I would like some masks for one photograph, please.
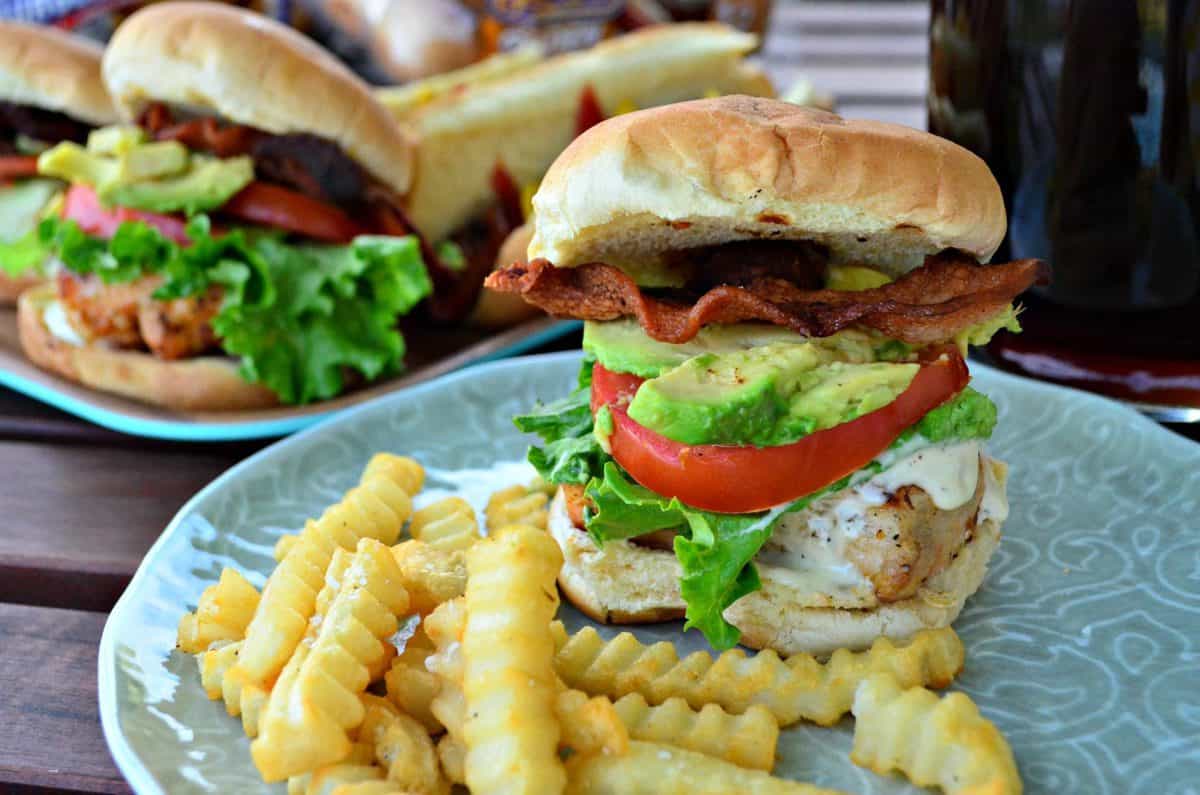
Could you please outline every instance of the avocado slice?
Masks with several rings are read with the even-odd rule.
[[[774,344],[742,351],[700,354],[658,377],[643,382],[627,410],[631,419],[666,437],[685,444],[724,444],[774,446],[791,443],[809,434],[846,422],[893,401],[908,386],[920,366],[915,363],[855,362],[837,361],[838,352],[814,343]]]
[[[100,198],[107,203],[146,211],[163,213],[181,211],[191,214],[220,207],[253,180],[253,167],[250,157],[239,157],[221,160],[192,156],[192,168],[180,175],[166,178],[115,184],[100,190]]]
[[[582,348],[595,356],[604,367],[615,372],[630,373],[645,378],[654,378],[678,366],[692,357],[705,353],[723,354],[776,344],[811,344],[835,352],[835,359],[853,362],[868,362],[903,358],[912,352],[906,346],[889,340],[879,333],[866,329],[849,329],[824,338],[809,339],[783,327],[760,323],[705,326],[691,341],[681,344],[660,342],[647,336],[636,320],[626,319],[604,322],[585,322]]]
[[[687,444],[748,444],[768,445],[782,433],[804,435],[806,428],[780,428],[781,424],[791,423],[789,399],[799,377],[832,359],[829,352],[816,345],[777,343],[723,354],[705,353],[693,357],[677,367],[642,384],[629,406],[628,415],[637,422],[669,438]]]

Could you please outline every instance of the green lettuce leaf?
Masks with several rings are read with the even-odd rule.
[[[223,287],[224,299],[212,325],[226,352],[240,357],[242,376],[270,388],[286,403],[301,403],[330,398],[344,390],[347,371],[356,371],[368,381],[398,368],[406,349],[394,322],[433,290],[415,237],[361,236],[347,246],[290,245],[275,236],[238,230],[214,237],[207,217],[199,214],[190,220],[186,229],[192,245],[179,246],[145,223],[123,223],[110,241],[89,237],[73,222],[50,218],[42,224],[42,239],[52,245],[70,271],[97,275],[106,283],[127,282],[150,274],[164,277],[154,297],[164,300],[194,296],[214,285]]]
[[[11,241],[0,240],[0,271],[12,277],[18,277],[40,266],[51,253],[50,248],[43,243],[36,229],[31,229],[23,235]]]
[[[586,357],[581,367],[577,387],[567,397],[548,404],[539,404],[528,413],[514,417],[514,424],[524,432],[538,434],[545,444],[541,447],[530,447],[528,459],[545,481],[556,484],[585,484],[602,472],[604,461],[610,460],[593,434],[594,419],[590,407],[590,389],[593,358]]]
[[[878,463],[778,509],[754,514],[723,514],[695,509],[674,498],[668,499],[631,481],[613,461],[604,465],[603,476],[592,480],[585,491],[593,505],[585,509],[585,525],[598,544],[611,540],[630,538],[665,529],[677,529],[683,531],[675,537],[674,550],[683,570],[679,589],[687,607],[685,629],[699,629],[715,649],[731,648],[740,638],[740,632],[723,618],[723,611],[740,598],[761,588],[761,581],[752,561],[771,534],[777,521],[785,513],[802,510],[822,495],[845,488],[851,481],[864,479],[880,469]]]

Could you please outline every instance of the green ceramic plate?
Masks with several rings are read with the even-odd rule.
[[[991,450],[1012,464],[1010,494],[1013,510],[985,584],[956,625],[967,647],[967,669],[958,683],[1002,729],[1013,745],[1029,793],[1195,793],[1200,785],[1200,446],[1166,431],[1121,405],[1077,392],[1023,380],[978,367],[976,384],[999,404],[1002,419]],[[261,452],[213,482],[184,507],[154,546],[106,624],[99,656],[100,711],[106,737],[118,766],[138,793],[284,792],[259,783],[239,724],[201,691],[194,659],[173,650],[176,623],[225,565],[237,566],[259,584],[272,564],[271,547],[278,534],[294,530],[353,484],[370,453],[385,449],[414,455],[429,468],[427,500],[454,492],[480,507],[490,490],[531,476],[521,460],[526,443],[508,418],[535,401],[564,395],[577,370],[578,354],[556,354],[483,366],[370,403]],[[847,758],[852,729],[849,720],[833,730],[802,726],[783,733],[777,774],[859,793],[912,792],[904,782],[855,768]],[[638,632],[648,639],[670,638],[689,651],[703,642],[675,624]],[[563,608],[569,623],[584,623],[578,614]]]

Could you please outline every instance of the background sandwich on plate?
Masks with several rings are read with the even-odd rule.
[[[395,321],[428,295],[432,286],[416,237],[407,236],[399,197],[411,186],[411,143],[362,82],[332,56],[294,31],[259,15],[215,3],[166,3],[145,8],[120,25],[103,56],[103,79],[126,124],[91,130],[84,143],[63,141],[38,155],[38,174],[69,183],[57,215],[41,222],[40,237],[62,263],[53,285],[24,294],[18,313],[22,346],[34,363],[85,385],[175,409],[228,410],[321,400],[400,368],[405,347]]]
[[[37,226],[42,217],[53,213],[61,201],[65,183],[37,174],[37,155],[62,141],[83,142],[94,127],[115,123],[117,117],[100,77],[101,46],[52,28],[0,21],[0,305],[13,303],[23,290],[45,279],[49,253],[38,237]]]
[[[990,399],[969,387],[964,351],[1004,328],[1018,330],[1013,298],[1045,275],[1042,263],[1030,260],[985,266],[1003,237],[1006,222],[1000,190],[983,161],[946,140],[896,125],[852,120],[772,100],[727,96],[636,112],[598,125],[576,140],[554,163],[536,195],[530,261],[491,274],[487,286],[518,295],[552,314],[585,319],[585,362],[576,391],[516,419],[519,427],[543,437],[529,458],[547,480],[560,485],[549,524],[565,555],[560,582],[568,598],[597,621],[638,622],[684,618],[718,648],[740,642],[790,653],[864,647],[879,635],[906,638],[921,628],[948,625],[981,582],[1007,512],[1004,465],[982,451],[998,414]]]
[[[605,118],[632,110],[684,100],[733,93],[771,96],[775,91],[764,74],[744,60],[757,44],[757,37],[718,23],[688,23],[646,29],[605,41],[588,50],[544,57],[535,50],[522,50],[402,87],[378,90],[377,94],[415,141],[412,187],[405,198],[405,209],[414,229],[433,244],[451,240],[461,248],[463,269],[453,291],[441,290],[446,296],[434,311],[450,320],[470,315],[473,322],[488,326],[505,326],[530,314],[527,306],[495,293],[480,293],[483,279],[492,268],[502,240],[525,220],[527,201],[548,167],[577,134]]]

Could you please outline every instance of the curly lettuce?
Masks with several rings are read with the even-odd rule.
[[[95,275],[107,284],[128,282],[155,274],[164,280],[153,297],[164,300],[196,296],[213,286],[222,287],[224,298],[212,325],[226,353],[240,357],[240,372],[246,380],[269,387],[285,403],[303,403],[335,397],[345,389],[347,372],[356,372],[368,381],[399,369],[406,348],[394,322],[433,291],[416,238],[361,236],[346,246],[284,243],[274,235],[238,230],[215,236],[206,215],[191,218],[185,230],[191,245],[181,246],[143,222],[124,222],[109,241],[89,236],[73,222],[50,217],[42,222],[39,235],[69,270],[82,275]]]

